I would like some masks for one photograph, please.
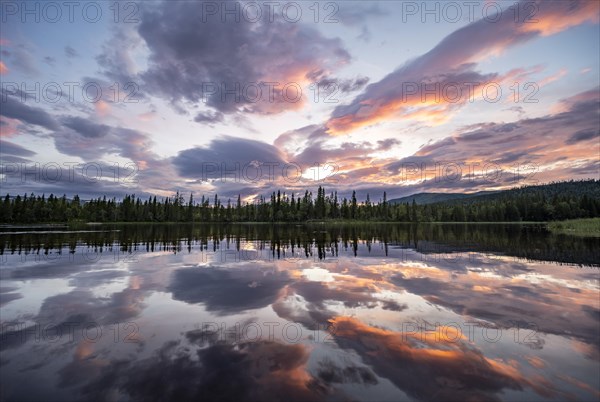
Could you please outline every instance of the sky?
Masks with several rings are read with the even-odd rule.
[[[600,3],[596,1],[340,1],[240,1],[177,1],[0,2],[0,183],[2,193],[78,194],[84,199],[106,195],[119,198],[125,194],[170,196],[176,193],[213,196],[250,201],[279,189],[290,195],[322,187],[347,198],[356,189],[358,198],[389,199],[421,192],[475,192],[562,180],[600,178]]]

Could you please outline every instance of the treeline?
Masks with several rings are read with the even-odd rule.
[[[72,198],[40,195],[5,196],[1,204],[0,223],[41,223],[78,221],[95,222],[305,222],[311,220],[343,220],[411,222],[492,222],[515,221],[547,221],[600,216],[600,181],[588,180],[586,181],[555,183],[545,186],[538,186],[528,191],[524,188],[518,191],[510,190],[479,200],[458,201],[421,205],[415,203],[389,204],[385,191],[381,200],[373,202],[367,194],[365,202],[358,202],[354,191],[350,199],[339,198],[336,192],[326,193],[325,188],[319,187],[316,196],[307,190],[301,198],[279,191],[273,192],[268,200],[261,195],[254,203],[242,203],[240,195],[234,200],[222,200],[216,195],[212,198],[201,197],[197,202],[191,193],[187,200],[179,193],[172,197],[142,199],[133,195],[126,195],[122,201],[100,197],[83,203],[77,195]],[[569,191],[556,191],[561,185],[569,186]]]

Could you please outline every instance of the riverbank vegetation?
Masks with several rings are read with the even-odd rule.
[[[577,236],[592,237],[600,237],[600,218],[586,218],[582,219],[578,219],[552,222],[548,223],[548,228],[552,233],[559,234],[565,234]]]

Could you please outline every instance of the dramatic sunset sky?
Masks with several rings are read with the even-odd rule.
[[[250,199],[278,188],[297,193],[322,185],[346,197],[354,188],[361,199],[368,193],[377,201],[386,190],[389,199],[423,191],[468,192],[568,179],[599,178],[600,169],[600,60],[600,1],[523,1],[437,2],[365,1],[277,3],[164,1],[134,2],[75,2],[72,9],[59,2],[48,8],[44,2],[2,2],[0,31],[2,97],[0,107],[2,193],[80,194],[84,199],[101,195],[120,197],[126,193],[166,196],[178,192]]]

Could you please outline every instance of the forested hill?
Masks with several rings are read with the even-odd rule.
[[[421,206],[421,210],[445,211],[447,220],[486,221],[545,221],[570,219],[600,216],[600,180],[584,180],[582,181],[569,181],[522,187],[485,194],[479,193],[460,199],[451,199],[426,206]],[[463,220],[462,211],[466,212]],[[448,211],[453,211],[448,215]]]
[[[530,195],[535,194],[542,194],[546,197],[553,197],[557,195],[561,195],[582,196],[586,194],[590,197],[600,198],[600,182],[596,180],[587,180],[585,181],[569,181],[546,184],[521,187],[507,190],[493,191],[483,191],[472,193],[430,193],[426,192],[389,200],[389,204],[406,203],[412,203],[414,199],[416,204],[421,205],[440,203],[444,203],[449,204],[458,202],[461,203],[475,203],[479,202],[505,199],[513,197]]]
[[[309,190],[298,196],[279,191],[271,193],[270,199],[261,196],[253,203],[242,203],[239,195],[234,199],[222,199],[217,196],[196,198],[191,194],[187,200],[179,193],[172,197],[142,199],[133,195],[127,195],[121,200],[100,197],[84,202],[77,195],[70,199],[48,195],[7,195],[0,203],[0,223],[86,222],[303,222],[315,220],[383,221],[400,222],[495,222],[518,221],[544,221],[600,217],[600,180],[587,180],[554,183],[544,185],[524,187],[493,193],[471,195],[467,197],[420,205],[414,200],[402,203],[387,201],[385,191],[379,202],[372,202],[368,194],[365,202],[358,202],[354,191],[350,199],[338,197],[335,191],[327,193],[325,188],[319,187],[315,198]]]
[[[480,191],[482,192],[470,193],[433,193],[431,192],[419,193],[399,198],[388,200],[391,205],[397,204],[412,203],[414,200],[416,204],[421,205],[431,204],[441,202],[445,202],[455,200],[462,200],[483,195],[497,193],[497,191]]]

